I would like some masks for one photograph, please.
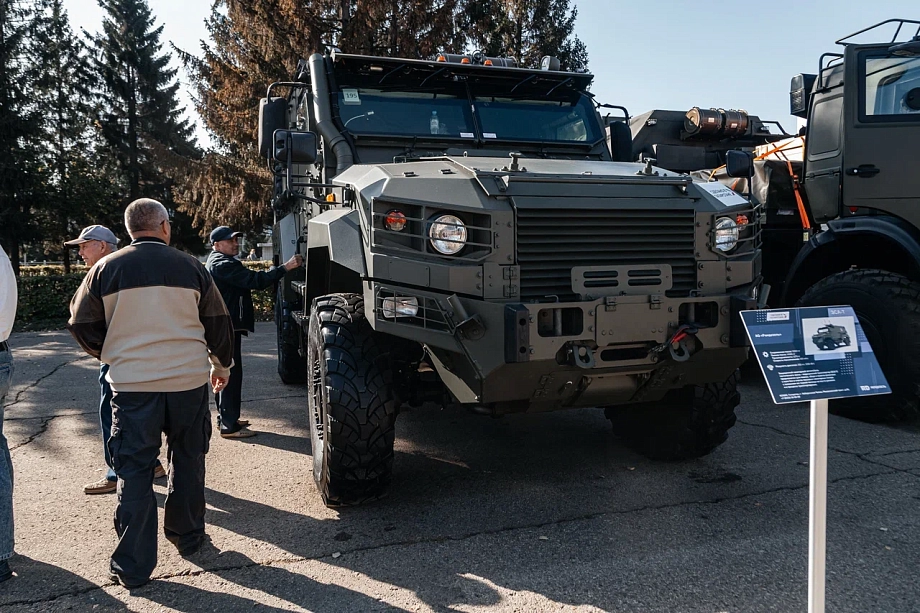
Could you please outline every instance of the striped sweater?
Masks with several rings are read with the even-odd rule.
[[[116,392],[174,392],[194,389],[208,383],[210,371],[221,376],[228,376],[232,360],[233,326],[222,298],[212,278],[200,262],[154,238],[139,238],[127,247],[101,260],[89,272],[71,302],[71,316],[67,328],[85,351],[110,366],[107,378]]]

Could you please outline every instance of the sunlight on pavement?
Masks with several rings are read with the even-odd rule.
[[[465,573],[458,576],[485,585],[500,596],[500,602],[481,605],[451,605],[450,610],[466,613],[494,610],[496,603],[503,607],[509,607],[513,610],[540,611],[549,611],[569,613],[605,613],[602,609],[589,605],[569,605],[556,602],[545,596],[534,592],[525,590],[517,591],[502,587],[490,580],[470,573]]]

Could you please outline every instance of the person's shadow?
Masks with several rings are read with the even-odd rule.
[[[93,611],[125,611],[125,604],[105,592],[101,586],[62,568],[21,555],[15,555],[10,560],[10,565],[15,574],[13,578],[0,585],[0,609],[17,605],[28,605],[41,607],[43,603],[49,608],[42,610],[79,610],[86,606],[87,598],[86,594],[92,592]]]

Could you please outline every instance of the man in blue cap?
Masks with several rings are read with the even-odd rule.
[[[206,267],[213,277],[231,316],[234,328],[234,354],[229,383],[225,389],[215,395],[219,414],[218,421],[221,437],[229,439],[247,438],[257,434],[248,429],[249,422],[240,418],[242,378],[241,337],[254,331],[254,311],[251,292],[268,288],[283,277],[286,272],[302,265],[304,259],[299,255],[294,255],[281,267],[261,272],[249,270],[235,257],[239,254],[239,238],[243,233],[232,231],[228,226],[221,226],[214,229],[209,236],[214,249],[207,259]]]
[[[104,457],[107,468],[106,475],[100,479],[84,486],[84,494],[91,495],[114,493],[117,488],[117,477],[113,467],[112,459],[108,444],[108,440],[111,434],[112,418],[112,410],[111,403],[113,395],[110,383],[105,379],[109,368],[108,364],[101,363],[99,380],[101,389],[100,414],[100,422],[103,441]],[[119,240],[109,228],[101,225],[92,225],[83,229],[77,238],[63,243],[69,247],[78,246],[80,256],[88,267],[92,267],[100,260],[116,251]],[[166,471],[158,459],[155,470],[155,478],[165,478]]]

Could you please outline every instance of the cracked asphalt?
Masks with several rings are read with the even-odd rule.
[[[243,442],[213,438],[207,462],[208,548],[186,561],[162,537],[154,583],[129,592],[107,580],[107,559],[116,541],[112,520],[115,496],[85,496],[81,485],[102,477],[102,453],[97,421],[98,363],[82,355],[66,332],[16,334],[10,339],[16,362],[15,384],[7,398],[5,429],[13,451],[17,545],[12,564],[18,576],[0,586],[0,605],[6,611],[382,611],[483,611],[787,612],[807,610],[808,406],[774,406],[760,380],[749,377],[743,385],[739,421],[726,444],[705,459],[675,464],[652,463],[624,448],[598,410],[492,418],[471,414],[458,407],[405,410],[397,423],[396,471],[391,496],[375,504],[337,512],[324,508],[312,483],[304,387],[282,385],[276,375],[272,324],[258,324],[258,333],[244,341],[244,414],[260,434]],[[920,610],[920,426],[869,425],[830,417],[827,610],[838,612],[903,612]],[[164,486],[155,486],[162,507]]]

